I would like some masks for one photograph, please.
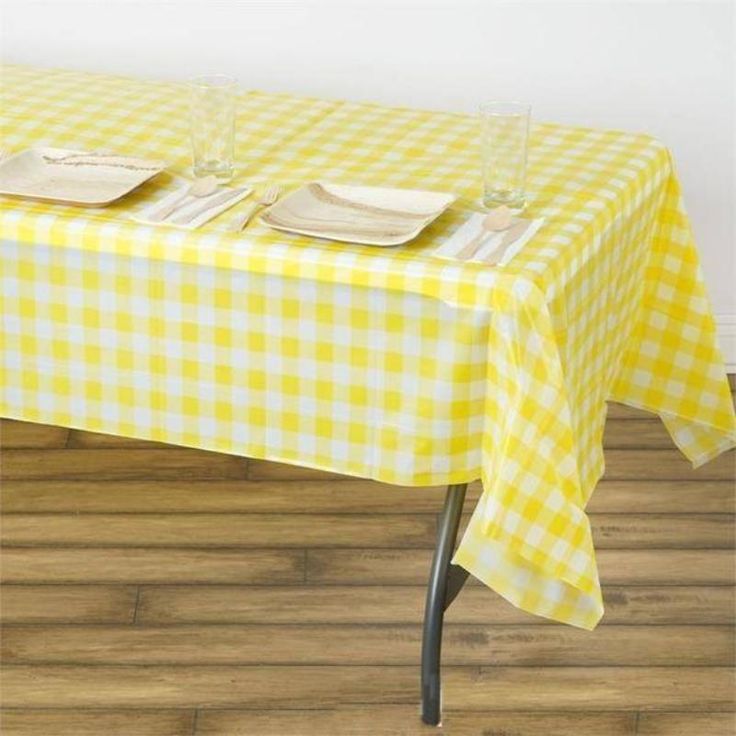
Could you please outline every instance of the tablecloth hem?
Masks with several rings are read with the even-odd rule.
[[[604,609],[599,588],[587,595],[563,578],[552,580],[548,579],[548,583],[567,586],[578,592],[578,596],[587,603],[576,610],[569,604],[564,614],[554,604],[550,604],[550,598],[543,596],[534,596],[532,600],[520,587],[516,586],[496,572],[499,568],[489,563],[487,559],[479,561],[473,553],[461,546],[455,553],[452,562],[463,568],[514,606],[528,613],[589,631],[595,630],[604,613]],[[487,540],[488,548],[500,543]]]
[[[235,449],[216,442],[209,442],[205,440],[179,441],[172,439],[170,433],[163,437],[153,432],[131,432],[117,431],[97,425],[71,421],[60,424],[58,416],[52,413],[30,412],[11,408],[0,400],[0,418],[17,421],[44,424],[55,424],[68,429],[152,442],[162,442],[178,447],[186,447],[236,456],[242,458],[283,464],[305,469],[346,476],[356,480],[367,480],[390,485],[417,488],[440,487],[459,484],[469,484],[479,480],[481,476],[480,468],[476,470],[463,470],[432,474],[424,472],[394,475],[382,472],[374,467],[358,474],[355,468],[341,466],[337,464],[322,464],[283,456],[275,453],[261,452],[254,448]]]
[[[699,421],[692,418],[660,410],[643,402],[638,402],[612,393],[607,400],[616,402],[657,416],[661,419],[669,433],[674,446],[689,460],[695,470],[696,469],[736,446],[736,431],[710,422]],[[701,452],[693,452],[690,444],[679,440],[671,425],[672,420],[691,424],[693,428],[706,431],[714,436],[711,439],[713,446]]]
[[[587,566],[585,572],[575,573],[570,559],[573,555],[580,556],[579,547],[575,546],[575,551],[571,551],[561,560],[552,558],[545,553],[544,560],[539,560],[541,551],[539,546],[513,538],[502,527],[490,522],[485,522],[484,529],[487,538],[503,544],[511,552],[539,571],[546,577],[550,579],[560,580],[584,594],[591,595],[598,587]],[[581,527],[588,542],[580,545],[588,547],[588,558],[594,560],[592,537],[588,515],[580,508],[573,504],[568,504],[579,512]],[[592,568],[595,569],[595,562],[593,562]]]
[[[724,452],[728,451],[736,447],[736,439],[731,439],[722,446],[722,447],[711,450],[693,458],[692,457],[688,457],[694,470],[709,462]]]
[[[729,431],[709,423],[697,422],[667,413],[663,412],[659,414],[675,445],[690,462],[694,470],[698,468],[726,452],[736,447],[736,430]],[[703,434],[707,433],[710,445],[699,452],[695,452],[689,437],[681,438],[677,426],[677,422],[687,422],[691,424],[693,429],[699,430]],[[688,431],[683,427],[684,432]]]

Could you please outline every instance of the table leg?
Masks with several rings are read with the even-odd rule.
[[[440,664],[442,632],[444,613],[459,592],[468,577],[468,573],[462,568],[450,563],[454,549],[466,491],[468,484],[448,485],[444,506],[438,527],[436,544],[431,567],[426,600],[423,632],[421,674],[422,704],[422,720],[429,725],[439,725],[441,717],[441,693]]]

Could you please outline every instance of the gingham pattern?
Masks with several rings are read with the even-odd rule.
[[[546,217],[545,226],[507,267],[500,269],[433,259],[430,252],[456,229],[479,192],[475,121],[466,116],[251,93],[240,95],[237,149],[241,182],[275,180],[289,188],[310,179],[455,191],[461,201],[411,244],[388,250],[343,246],[270,231],[256,222],[242,237],[227,233],[216,220],[193,233],[143,226],[129,220],[126,213],[167,183],[157,179],[117,205],[94,211],[6,199],[1,216],[3,415],[289,462],[409,485],[455,483],[482,477],[485,489],[454,560],[524,610],[592,629],[603,611],[585,504],[603,469],[601,444],[606,398],[617,399],[661,414],[683,452],[697,464],[733,445],[736,435],[733,410],[694,247],[668,151],[647,136],[545,125],[532,129],[529,215]],[[178,175],[188,173],[185,96],[179,85],[7,66],[3,73],[3,146],[15,150],[38,144],[121,151],[164,158]]]

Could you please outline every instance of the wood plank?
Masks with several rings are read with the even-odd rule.
[[[324,734],[338,736],[423,736],[446,733],[455,736],[540,736],[569,736],[575,732],[589,736],[633,736],[635,732],[635,714],[613,712],[564,714],[556,713],[532,714],[515,712],[493,713],[466,713],[446,710],[443,714],[443,726],[431,730],[420,721],[416,705],[408,706],[381,705],[372,707],[348,707],[337,710],[273,710],[269,711],[237,710],[202,710],[197,721],[196,736],[304,736],[308,734]]]
[[[18,664],[213,665],[282,665],[297,661],[302,665],[419,665],[422,637],[422,625],[279,625],[82,626],[72,625],[5,626],[3,633],[2,658],[5,663]],[[589,632],[565,626],[492,626],[445,624],[443,636],[443,662],[450,665],[555,666],[729,666],[734,645],[734,632],[730,626],[605,626],[591,636]]]
[[[731,481],[687,480],[655,481],[603,481],[599,483],[586,508],[589,513],[702,513],[733,513],[736,509],[736,483]]]
[[[2,532],[5,545],[57,545],[213,547],[287,547],[316,546],[431,547],[434,542],[436,519],[433,515],[343,515],[207,514],[50,514],[6,514],[2,520]],[[698,524],[694,520],[692,538],[711,530],[715,543],[719,537],[719,524]]]
[[[0,713],[3,736],[99,736],[103,734],[107,736],[191,736],[194,725],[194,710],[144,711],[101,711],[55,710],[5,710]]]
[[[625,585],[733,585],[735,577],[732,552],[728,550],[607,550],[598,550],[597,558],[602,584]],[[429,550],[321,549],[308,549],[307,554],[307,580],[312,583],[349,584],[359,580],[362,584],[417,585],[426,583],[431,555]]]
[[[2,477],[9,480],[90,479],[95,481],[150,478],[167,479],[178,479],[241,478],[245,476],[247,461],[239,457],[188,448],[168,447],[164,449],[108,449],[104,450],[66,449],[35,450],[29,449],[13,449],[3,451]]]
[[[624,624],[725,624],[732,625],[736,608],[735,588],[727,585],[709,587],[694,585],[686,586],[671,585],[663,586],[604,586],[603,595],[605,609],[604,622]]]
[[[5,624],[16,623],[131,623],[134,618],[138,589],[134,586],[54,585],[4,585],[0,591],[0,617]]]
[[[249,708],[332,708],[346,704],[363,705],[385,702],[417,706],[417,667],[271,666],[112,666],[8,665],[0,670],[5,707],[127,708],[156,707],[212,708],[223,707]],[[650,709],[686,710],[727,709],[733,706],[732,671],[724,667],[556,667],[545,674],[535,667],[448,667],[444,668],[444,702],[448,710],[487,711],[490,702],[499,710],[520,711],[580,711]]]
[[[340,513],[437,513],[442,509],[445,487],[400,487],[368,480],[345,480],[326,483],[322,480],[271,481],[220,480],[198,481],[183,480],[177,481],[146,480],[140,481],[41,481],[7,480],[0,487],[0,500],[5,513],[36,513],[51,512],[96,513],[117,512],[136,513],[142,510],[152,513]],[[614,481],[600,481],[588,505],[590,513],[733,513],[736,508],[736,485],[731,481],[688,480],[651,481]],[[466,497],[466,509],[472,509],[480,494],[480,483],[472,483]]]
[[[137,620],[144,624],[215,623],[325,624],[356,623],[376,624],[422,623],[425,586],[293,585],[284,586],[143,586],[140,593]],[[727,586],[698,587],[694,586],[612,586],[604,588],[605,614],[601,624],[732,624],[736,604],[733,589]],[[482,586],[467,586],[445,615],[448,623],[556,625],[548,620],[522,611]]]
[[[712,712],[708,713],[640,713],[637,734],[641,736],[732,736],[736,731],[736,715],[732,712]]]
[[[4,512],[139,512],[144,509],[149,512],[172,513],[178,512],[271,513],[437,513],[441,510],[445,492],[445,487],[400,487],[368,480],[342,480],[326,483],[322,480],[270,481],[217,480],[205,481],[161,481],[155,480],[133,481],[107,481],[103,484],[95,481],[33,481],[16,480],[4,482],[0,490]],[[476,484],[468,491],[467,502],[472,503],[480,495],[480,485]]]
[[[436,516],[429,515],[232,514],[6,514],[2,520],[2,535],[6,546],[71,545],[75,546],[280,547],[318,546],[322,547],[433,548],[435,540]],[[619,514],[615,515],[590,515],[596,549],[617,548],[733,548],[735,527],[733,515],[710,515]]]
[[[75,429],[70,429],[66,447],[77,449],[120,449],[125,448],[150,449],[172,447],[177,445],[136,438]]]
[[[2,577],[4,582],[13,583],[220,583],[284,583],[302,582],[304,574],[304,553],[297,550],[206,550],[111,548],[48,548],[6,548],[2,555]]]
[[[559,667],[546,671],[535,668],[511,667],[484,667],[477,670],[448,668],[444,682],[444,702],[451,708],[484,711],[492,703],[500,709],[557,710],[617,710],[642,709],[699,710],[709,709],[724,710],[734,707],[733,671],[729,668],[695,667],[630,668],[588,667],[573,668]]]
[[[2,418],[0,422],[0,447],[4,449],[17,448],[64,448],[67,442],[69,430],[67,428]]]
[[[86,708],[148,708],[155,703],[157,708],[268,707],[333,707],[345,704],[364,704],[390,702],[417,705],[417,667],[225,666],[186,666],[24,666],[5,665],[0,671],[4,703],[6,708]]]
[[[258,459],[251,459],[248,466],[248,479],[253,480],[314,480],[321,479],[325,480],[344,479],[350,477],[343,474],[289,464],[272,462]]]
[[[697,469],[693,469],[688,460],[677,450],[609,450],[605,452],[606,467],[605,478],[609,480],[733,480],[736,476],[736,451],[732,450],[722,454]]]
[[[669,449],[675,446],[665,426],[659,418],[642,420],[623,420],[609,419],[606,423],[603,441],[605,450],[614,449]]]
[[[681,514],[677,515],[659,514],[630,514],[590,514],[595,549],[699,548],[713,548],[734,549],[734,515],[725,515]]]
[[[609,401],[607,404],[607,420],[651,420],[659,417],[655,414],[623,404],[617,402]]]

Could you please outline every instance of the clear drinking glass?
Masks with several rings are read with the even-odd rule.
[[[482,167],[484,188],[483,203],[489,208],[505,205],[514,210],[521,211],[525,205],[525,186],[528,134],[531,108],[528,104],[517,102],[500,102],[494,101],[480,105]]]
[[[222,180],[229,180],[234,172],[234,161],[235,100],[236,80],[226,75],[203,75],[195,78],[189,82],[191,102],[191,137],[193,160],[193,171],[196,178],[213,175]]]

